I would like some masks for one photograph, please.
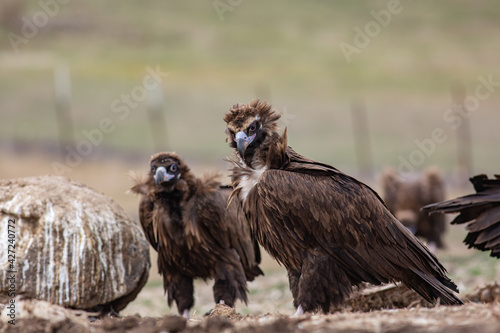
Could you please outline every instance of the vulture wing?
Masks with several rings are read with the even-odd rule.
[[[224,222],[227,227],[227,233],[231,247],[236,250],[240,258],[247,280],[252,281],[259,275],[263,275],[263,273],[258,266],[261,260],[260,248],[257,241],[251,231],[249,225],[237,199],[233,199],[227,207],[225,214]],[[232,187],[228,186],[221,186],[219,192],[220,190],[223,205],[227,204],[230,195],[232,191]]]
[[[371,188],[344,174],[331,166],[304,158],[288,148],[289,163],[279,170],[271,169],[264,172],[256,186],[249,192],[245,210],[250,219],[260,219],[259,224],[269,226],[258,230],[262,233],[271,233],[271,235],[257,235],[258,240],[276,243],[264,247],[275,250],[271,254],[287,266],[301,266],[300,262],[293,263],[295,257],[308,256],[307,252],[313,249],[316,256],[326,254],[342,272],[332,274],[338,276],[345,274],[353,285],[364,281],[376,284],[392,281],[402,281],[430,302],[440,297],[442,304],[461,304],[461,302],[450,290],[458,291],[456,287],[446,275],[446,270],[438,261],[403,225],[399,223],[387,209],[380,198]]]
[[[495,179],[488,179],[486,175],[479,175],[469,179],[474,185],[477,193],[425,206],[422,209],[430,214],[435,213],[460,213],[452,222],[452,224],[459,224],[468,223],[467,228],[469,232],[464,241],[470,248],[473,247],[483,251],[491,251],[491,256],[500,258],[500,176],[495,174]]]
[[[158,241],[156,236],[156,232],[154,227],[153,218],[154,203],[151,199],[149,195],[144,195],[141,199],[139,206],[139,218],[147,239],[154,249],[158,252]]]
[[[139,204],[139,218],[147,239],[154,249],[158,252],[158,241],[156,231],[154,226],[153,217],[154,213],[153,212],[155,207],[153,198],[149,193],[149,191],[154,185],[151,180],[147,177],[142,177],[133,172],[128,173],[133,182],[134,180],[134,186],[130,190],[130,192],[135,193],[141,195],[141,200]]]

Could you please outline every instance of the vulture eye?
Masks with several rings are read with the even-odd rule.
[[[172,164],[170,167],[170,171],[172,172],[176,172],[178,169],[177,165],[176,164]]]
[[[156,166],[151,166],[151,172],[154,173],[156,168],[154,167]]]
[[[257,124],[255,122],[251,124],[249,128],[250,133],[251,132],[255,132],[256,128],[257,128]]]

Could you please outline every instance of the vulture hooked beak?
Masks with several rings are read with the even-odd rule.
[[[237,146],[237,148],[241,156],[243,156],[245,151],[248,146],[254,139],[256,135],[257,134],[253,134],[253,135],[248,137],[244,132],[240,131],[235,135],[235,139]]]
[[[165,168],[165,167],[162,166],[158,168],[157,169],[155,173],[154,178],[156,185],[158,185],[164,182],[166,182],[170,180],[176,176],[174,175],[172,175],[167,172]]]

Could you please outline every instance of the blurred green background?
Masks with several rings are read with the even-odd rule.
[[[103,119],[109,119],[112,127],[78,162],[66,169],[64,174],[111,196],[137,219],[138,197],[124,193],[133,183],[126,177],[129,169],[146,172],[150,155],[159,150],[175,150],[199,173],[208,170],[225,170],[224,158],[231,153],[225,141],[223,115],[233,104],[259,98],[269,100],[283,115],[280,128],[288,127],[289,144],[302,155],[329,163],[377,188],[377,176],[387,165],[400,170],[401,159],[418,161],[410,166],[418,173],[431,164],[440,167],[449,184],[478,173],[500,173],[500,1],[400,1],[198,0],[187,1],[71,0],[3,0],[0,4],[0,178],[31,176],[57,172],[53,163],[68,166],[68,153],[59,147],[76,147],[87,139],[83,133],[97,131]],[[149,68],[165,73],[160,89],[135,99],[123,112],[123,98],[140,92]],[[452,87],[458,87],[455,101],[467,97],[472,102],[476,93],[488,94],[473,111],[461,116],[450,113],[453,107]],[[470,136],[470,167],[461,170],[457,164],[460,137]],[[151,279],[139,307],[162,294],[160,281],[153,267]],[[482,256],[474,270],[495,276],[487,254],[467,252],[471,256]],[[368,132],[352,116],[353,105],[364,112]],[[267,258],[263,266],[269,279],[275,276],[276,263]],[[348,60],[340,47],[348,44],[359,49]],[[361,142],[365,165],[360,165],[356,153],[356,138]],[[464,228],[458,227],[454,237],[458,248],[467,251],[461,243]],[[278,270],[280,290],[287,294],[284,272]],[[429,144],[435,129],[441,130],[443,140]],[[494,81],[489,90],[481,85],[481,79]],[[160,297],[161,314],[166,306]],[[415,141],[427,143],[423,150]],[[457,118],[464,123],[455,129]],[[292,312],[289,296],[285,302]],[[472,191],[469,185],[460,194]],[[206,295],[209,310],[211,294]],[[55,78],[62,78],[56,89]],[[451,191],[449,197],[460,193]]]
[[[162,149],[175,151],[197,162],[220,166],[229,151],[225,142],[223,115],[235,102],[247,102],[256,97],[270,100],[277,109],[289,115],[283,125],[288,125],[290,145],[303,154],[330,163],[348,172],[356,173],[356,159],[350,110],[353,102],[362,102],[366,110],[375,173],[388,164],[398,168],[399,156],[407,158],[416,147],[415,140],[429,139],[434,128],[442,128],[448,136],[416,170],[435,164],[451,174],[456,166],[456,131],[442,117],[452,104],[450,86],[457,82],[465,87],[467,95],[473,95],[479,78],[491,75],[494,82],[500,82],[500,4],[496,1],[337,1],[192,1],[60,1],[4,0],[1,5],[0,56],[0,137],[3,149],[18,146],[42,150],[51,142],[58,143],[59,135],[55,112],[54,68],[67,66],[71,79],[71,99],[70,110],[76,141],[85,139],[81,131],[97,128],[101,118],[110,118],[116,126],[92,152],[104,151],[104,157],[112,151],[144,153],[145,157],[155,151],[147,113],[147,101],[141,101],[123,121],[112,109],[112,102],[141,85],[148,66],[169,74],[162,83],[165,121],[161,124],[165,137]],[[498,172],[500,163],[499,134],[500,115],[497,109],[500,93],[495,91],[470,114],[473,172]],[[352,55],[349,64],[340,47],[342,42],[355,46],[356,27],[364,31],[368,26],[375,32],[368,45]],[[380,13],[395,3],[399,3],[397,14],[392,14],[389,23],[374,30],[369,21],[376,22],[372,11]],[[26,20],[39,25],[38,32],[13,46],[12,33],[22,37],[27,33]]]

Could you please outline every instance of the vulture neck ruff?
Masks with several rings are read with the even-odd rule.
[[[257,185],[262,175],[268,168],[264,166],[258,169],[252,169],[248,168],[249,172],[239,178],[239,182],[238,187],[240,190],[239,194],[239,198],[243,204],[246,202],[247,197],[249,193],[255,185]]]
[[[269,147],[278,145],[279,136],[275,132],[270,135],[265,135],[261,133],[256,141],[259,142],[257,146],[252,148],[250,155],[241,156],[240,154],[236,153],[239,159],[239,163],[236,163],[235,168],[240,170],[234,174],[238,184],[236,188],[239,194],[238,196],[242,203],[245,203],[248,195],[254,186],[257,185],[264,172],[273,167],[269,162]]]
[[[236,163],[233,172],[234,179],[236,179],[237,186],[235,188],[239,194],[237,195],[244,205],[248,195],[254,186],[258,184],[260,179],[264,172],[270,169],[279,169],[286,163],[284,158],[273,160],[277,156],[281,156],[286,153],[287,142],[286,129],[284,135],[280,137],[278,133],[274,131],[266,134],[260,134],[258,147],[252,148],[251,155],[242,156],[236,152],[240,163]]]

